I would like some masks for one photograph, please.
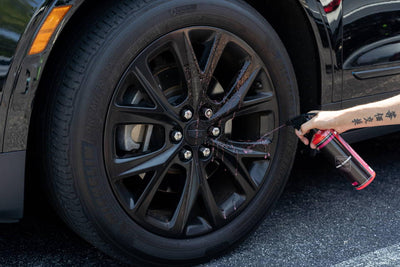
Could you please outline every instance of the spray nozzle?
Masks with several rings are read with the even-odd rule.
[[[291,126],[298,130],[300,130],[301,125],[309,120],[317,114],[318,113],[306,113],[297,116],[287,121],[286,124],[287,126]]]

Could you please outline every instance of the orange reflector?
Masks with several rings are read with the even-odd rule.
[[[29,55],[37,54],[42,52],[46,47],[54,32],[66,14],[73,5],[69,5],[65,6],[56,7],[52,10],[41,27],[34,41],[28,54]]]

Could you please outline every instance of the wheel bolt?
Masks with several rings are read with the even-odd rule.
[[[182,132],[178,131],[173,131],[171,136],[172,136],[173,141],[174,141],[178,142],[182,140],[183,136]]]
[[[209,148],[205,147],[201,147],[200,150],[199,150],[202,157],[205,158],[209,157],[211,153],[211,150]]]
[[[186,149],[185,149],[181,151],[181,155],[184,160],[189,160],[191,159],[193,155],[191,151]]]
[[[204,110],[203,108],[204,116],[209,119],[213,116],[213,112],[212,109],[208,108],[205,108]]]
[[[214,127],[211,129],[211,133],[214,137],[218,137],[220,134],[221,133],[220,128],[216,127]]]
[[[186,109],[182,111],[182,115],[184,119],[189,120],[193,117],[193,113],[190,109]]]

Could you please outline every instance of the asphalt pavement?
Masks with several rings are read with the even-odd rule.
[[[376,171],[377,177],[371,185],[362,191],[357,191],[321,157],[312,158],[300,157],[296,162],[288,185],[274,209],[254,234],[233,251],[202,266],[383,266],[400,266],[400,177],[398,173],[400,169],[400,133],[398,133],[354,144],[355,149]],[[18,224],[0,224],[0,266],[121,266],[118,262],[108,257],[85,242],[72,232],[54,215],[49,211],[49,207],[41,201],[30,200],[25,218]]]

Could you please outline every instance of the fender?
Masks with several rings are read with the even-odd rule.
[[[9,58],[0,58],[2,65],[1,74],[7,73],[6,79],[0,78],[0,130],[0,152],[0,167],[2,175],[0,181],[0,222],[16,222],[23,216],[24,198],[25,168],[27,141],[30,119],[32,111],[34,97],[39,83],[43,68],[53,47],[58,35],[84,0],[56,1],[46,1],[32,1],[20,2],[21,6],[25,10],[34,10],[33,16],[26,23],[25,28],[20,31],[7,31],[7,29],[1,28],[0,37],[14,41],[16,52],[12,54],[13,51],[8,51]],[[42,53],[35,55],[27,56],[28,50],[39,29],[49,12],[57,5],[72,5],[70,12],[66,15],[50,41],[48,46]]]
[[[26,150],[29,125],[33,106],[33,102],[38,85],[46,63],[52,49],[59,35],[65,26],[84,1],[85,0],[70,0],[66,1],[60,0],[47,1],[41,0],[35,8],[34,14],[27,25],[24,32],[21,36],[4,84],[1,97],[0,114],[0,129],[6,129],[0,132],[1,151],[6,152]],[[72,7],[63,19],[46,48],[42,53],[33,55],[27,55],[29,48],[33,41],[40,27],[53,7],[61,5],[72,5]]]
[[[306,0],[299,0],[306,13],[314,33],[316,43],[318,47],[318,53],[320,57],[321,81],[321,106],[322,110],[326,106],[334,102],[341,100],[342,82],[342,61],[343,45],[342,41],[343,29],[343,6],[342,1]],[[336,2],[332,10],[323,5],[324,2],[331,3]]]

